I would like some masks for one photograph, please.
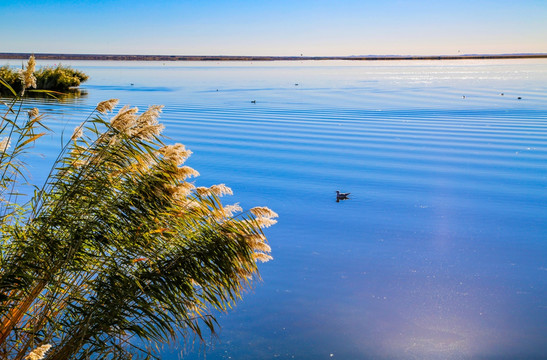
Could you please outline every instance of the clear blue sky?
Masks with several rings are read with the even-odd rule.
[[[547,0],[399,0],[158,0],[154,1],[126,0],[0,0],[0,52],[24,52],[138,54],[205,55],[365,55],[412,54],[421,55],[485,53],[517,53],[522,52],[547,53]]]

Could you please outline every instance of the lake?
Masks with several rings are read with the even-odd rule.
[[[241,204],[244,209],[264,204],[279,213],[279,223],[266,231],[275,260],[259,265],[263,280],[247,293],[235,309],[219,316],[220,337],[207,346],[174,346],[165,350],[165,359],[177,359],[181,350],[188,359],[546,359],[547,349],[547,59],[513,60],[319,62],[62,62],[90,74],[82,97],[61,101],[31,99],[26,104],[48,114],[46,124],[54,131],[29,159],[35,182],[40,182],[60,147],[62,131],[68,137],[99,101],[115,98],[142,109],[153,104],[164,104],[165,135],[195,152],[186,163],[199,171],[198,186],[226,183],[235,193],[224,202]],[[336,202],[336,190],[351,193],[349,200]],[[55,62],[38,60],[38,66]]]

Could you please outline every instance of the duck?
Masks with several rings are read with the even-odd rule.
[[[336,194],[337,201],[341,200],[345,200],[349,198],[348,197],[350,193],[342,193],[338,190],[336,191],[337,195]]]

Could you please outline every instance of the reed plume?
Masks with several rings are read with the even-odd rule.
[[[120,99],[111,99],[105,101],[99,102],[97,106],[96,105],[96,110],[100,113],[105,114],[108,112],[112,111],[118,103]]]
[[[163,155],[163,160],[166,162],[171,163],[177,166],[184,164],[185,160],[193,153],[189,150],[187,150],[183,144],[177,143],[177,144],[165,146],[159,149],[159,153]]]
[[[0,140],[0,152],[1,152],[5,153],[9,148],[11,143],[11,139],[7,137],[5,137]]]
[[[35,61],[34,55],[31,55],[28,61],[26,68],[20,71],[20,77],[23,87],[22,93],[23,92],[24,94],[25,89],[30,88],[36,88],[36,78],[34,74],[36,62]]]
[[[110,124],[112,127],[120,132],[128,132],[131,128],[135,126],[137,118],[136,114],[138,111],[138,107],[130,108],[128,104],[121,108],[118,113],[110,120]]]
[[[25,360],[40,360],[44,358],[46,353],[51,347],[51,345],[47,344],[45,344],[35,349],[25,357]]]
[[[39,116],[39,110],[36,108],[34,108],[28,111],[28,113],[29,119],[33,119]]]
[[[83,123],[81,124],[75,128],[73,133],[71,137],[71,140],[76,140],[81,137],[83,136],[83,125],[84,125]]]

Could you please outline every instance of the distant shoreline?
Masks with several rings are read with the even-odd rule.
[[[36,59],[45,60],[100,60],[104,61],[108,60],[113,61],[305,61],[314,60],[318,61],[325,60],[375,61],[384,60],[456,60],[491,59],[516,59],[547,58],[547,53],[535,54],[480,54],[458,55],[413,56],[382,55],[360,56],[225,56],[171,55],[119,55],[97,54],[66,54],[44,53],[34,53]],[[0,53],[0,59],[28,59],[31,53]]]

